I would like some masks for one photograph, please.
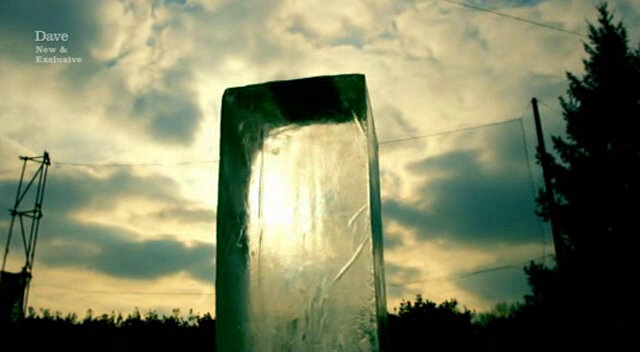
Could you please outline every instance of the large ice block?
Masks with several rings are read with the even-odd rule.
[[[385,338],[386,314],[377,143],[364,75],[350,74],[274,82],[226,89],[222,104],[217,234],[216,316],[217,322],[217,347],[219,352],[352,351],[382,351]]]

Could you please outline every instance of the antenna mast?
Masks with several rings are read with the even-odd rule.
[[[43,215],[42,208],[48,169],[51,163],[49,155],[45,150],[42,156],[32,157],[19,156],[23,163],[20,179],[13,208],[9,210],[11,217],[5,249],[0,274],[0,321],[15,321],[23,318],[27,305],[29,291],[40,221]],[[16,273],[5,271],[8,256],[14,231],[14,227],[18,228],[21,236],[25,262],[21,272]],[[26,183],[25,174],[29,162],[38,164],[38,168]],[[25,196],[34,194],[35,202],[32,208],[25,208]]]

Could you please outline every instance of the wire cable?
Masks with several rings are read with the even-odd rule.
[[[498,11],[459,1],[451,0],[441,0],[441,1],[478,11],[488,13],[513,20],[522,22],[527,24],[561,32],[567,34],[578,37],[588,39],[587,35],[583,33],[575,31],[563,29],[563,28],[547,24],[524,18],[507,14],[503,12]]]
[[[522,135],[523,147],[530,184],[531,191],[534,202],[537,197],[537,194],[534,180],[533,173],[530,161],[530,154],[527,145],[525,129],[523,120],[521,120],[521,129]],[[546,236],[543,225],[541,223],[541,231],[543,238],[542,252],[543,258],[546,254],[546,247],[547,245]]]
[[[432,278],[427,278],[407,281],[403,283],[396,283],[392,282],[385,284],[388,286],[401,286],[416,283],[427,282],[456,280],[482,274],[509,269],[521,269],[521,266],[536,260],[541,260],[552,255],[547,255],[541,257],[535,258],[500,266],[493,267],[467,272],[462,272],[444,276]],[[47,288],[93,294],[115,294],[138,295],[189,295],[194,296],[215,295],[215,292],[186,292],[168,291],[164,292],[160,291],[127,291],[105,290],[90,290],[50,285],[35,285],[36,288]]]
[[[413,280],[409,280],[402,283],[394,282],[387,283],[387,286],[402,286],[417,283],[429,282],[448,281],[456,280],[470,277],[482,274],[510,269],[522,269],[521,266],[529,263],[536,260],[543,260],[552,255],[546,255],[546,256],[535,258],[500,266],[492,267],[487,268],[473,271],[465,272],[461,272],[443,276],[431,278],[425,278]]]
[[[538,99],[538,103],[542,106],[543,106],[551,110],[560,116],[563,116],[563,112],[559,110],[559,109],[548,104],[543,101],[542,101]]]
[[[161,162],[121,162],[101,163],[57,161],[52,161],[52,166],[79,167],[145,167],[168,166],[190,165],[201,164],[212,164],[219,163],[219,159],[211,159],[209,160],[179,161],[159,163]],[[381,141],[377,144],[381,145],[397,143],[420,139],[437,136],[476,129],[489,127],[513,122],[518,120],[521,118],[515,118],[506,120],[471,126],[450,130],[427,134],[404,137],[400,138]],[[9,169],[4,170],[9,171]]]
[[[195,164],[212,164],[220,162],[218,159],[213,159],[211,160],[183,161],[179,161],[162,163],[146,163],[142,162],[138,163],[133,162],[129,163],[125,162],[101,163],[83,163],[60,161],[62,162],[52,162],[52,165],[57,166],[84,167],[144,167],[167,166],[194,165]]]
[[[32,285],[32,287],[41,288],[46,288],[62,290],[71,291],[82,293],[97,294],[115,294],[138,295],[172,295],[195,296],[212,295],[216,294],[213,292],[181,292],[175,291],[171,292],[153,291],[127,291],[105,290],[90,290],[67,287],[58,286],[52,285]]]
[[[382,145],[396,143],[404,142],[419,139],[443,135],[476,129],[489,127],[508,123],[516,121],[522,119],[519,117],[517,118],[511,119],[473,126],[439,132],[428,134],[412,136],[400,138],[381,141],[377,144]]]
[[[9,168],[7,169],[0,169],[0,174],[5,173],[7,173],[21,170],[21,168]]]

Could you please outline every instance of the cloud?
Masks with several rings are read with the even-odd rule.
[[[399,265],[387,262],[385,265],[385,279],[387,283],[387,295],[396,298],[401,297],[409,299],[413,297],[405,297],[408,293],[407,286],[402,283],[420,278],[421,272],[419,269],[412,267]]]
[[[106,211],[112,209],[120,202],[138,197],[162,203],[181,202],[178,190],[178,185],[171,179],[160,175],[146,176],[137,175],[132,169],[120,168],[112,173],[102,174],[94,174],[82,171],[72,172],[58,171],[54,167],[49,173],[45,203],[46,211],[55,215],[70,215],[73,211],[92,209]],[[14,186],[12,182],[0,184],[0,189]]]
[[[549,0],[486,0],[472,0],[470,1],[466,1],[466,3],[477,6],[485,8],[489,8],[493,9],[507,7],[532,7],[537,5],[540,3]]]
[[[523,268],[515,267],[511,268],[472,276],[456,280],[456,286],[474,295],[480,296],[483,299],[492,302],[499,302],[521,300],[523,295],[530,291],[526,276],[523,271]]]
[[[391,250],[402,247],[404,243],[403,238],[402,240],[402,235],[393,231],[389,230],[385,227],[384,236],[384,246],[385,250]]]
[[[88,49],[100,39],[101,29],[94,19],[99,15],[97,3],[78,0],[63,0],[52,2],[46,2],[31,0],[9,0],[0,2],[0,42],[4,49],[0,52],[0,56],[23,62],[26,57],[34,58],[34,30],[42,30],[47,32],[68,33],[69,37],[68,45],[70,50],[80,56],[88,57]],[[56,46],[60,43],[56,43],[50,46]],[[48,46],[46,42],[42,44]]]
[[[109,98],[105,108],[109,122],[122,130],[138,134],[142,133],[158,145],[172,147],[176,146],[187,147],[193,145],[203,120],[204,116],[200,106],[198,93],[193,89],[193,77],[190,69],[181,64],[176,64],[172,69],[153,73],[153,83],[150,88],[146,80],[151,79],[141,75],[134,74],[126,78],[127,70],[116,68],[111,72],[103,74],[102,88]],[[141,70],[158,70],[152,66],[145,66]]]
[[[201,117],[199,108],[195,102],[188,97],[184,95],[164,93],[157,91],[148,91],[136,97],[133,102],[132,118],[137,119],[146,119],[145,124],[150,135],[156,140],[162,143],[171,143],[188,144],[192,143],[198,127],[198,123]]]
[[[215,245],[199,242],[188,245],[169,236],[151,240],[136,240],[139,236],[117,227],[94,224],[85,224],[71,221],[55,224],[56,220],[47,220],[46,236],[40,237],[39,259],[48,265],[78,267],[107,274],[119,278],[151,280],[185,271],[194,278],[209,283],[214,283],[214,267]]]
[[[533,202],[531,186],[524,160],[520,136],[511,136],[498,138],[494,133],[489,135],[492,148],[482,149],[456,150],[408,164],[406,168],[411,174],[421,176],[425,180],[416,192],[418,201],[412,202],[390,199],[383,201],[383,215],[389,220],[414,231],[417,236],[424,240],[446,239],[448,241],[461,242],[480,247],[489,247],[501,243],[511,243],[515,244],[540,241],[540,221],[533,212]]]
[[[105,30],[98,22],[101,9],[100,3],[77,0],[64,0],[52,2],[45,2],[30,0],[22,1],[10,0],[0,2],[0,45],[3,49],[0,53],[0,59],[8,59],[1,65],[9,67],[9,63],[21,72],[26,73],[30,70],[42,72],[46,70],[56,71],[54,79],[58,89],[79,90],[87,89],[91,79],[100,69],[102,65],[101,60],[96,60],[92,52],[93,48],[104,39]],[[54,56],[63,57],[69,56],[83,59],[82,64],[74,64],[52,65],[35,63],[36,54],[35,49],[36,45],[45,47],[58,49],[63,45],[67,50],[67,54],[62,54],[58,51]],[[68,33],[68,40],[64,42],[34,42],[36,30],[52,33]],[[52,79],[46,75],[41,75],[43,80]],[[51,56],[46,54],[41,56]]]
[[[140,4],[115,3],[101,3],[62,0],[54,2],[10,1],[0,3],[0,46],[7,49],[0,52],[0,57],[8,59],[2,66],[25,72],[27,77],[12,79],[29,82],[31,74],[38,73],[42,81],[41,87],[43,91],[55,90],[56,94],[36,92],[33,97],[57,95],[56,103],[60,105],[53,109],[32,108],[29,115],[49,114],[52,109],[55,113],[62,109],[68,110],[84,101],[87,105],[81,108],[83,114],[90,113],[92,119],[98,117],[125,132],[139,135],[141,131],[158,144],[179,145],[189,145],[193,143],[202,118],[197,92],[192,89],[191,67],[180,65],[180,60],[191,52],[180,47],[166,32],[175,33],[180,27],[180,16],[155,20],[149,17],[151,7]],[[63,44],[68,50],[68,55],[83,58],[82,64],[57,65],[36,64],[34,49],[35,44],[58,48]],[[63,33],[68,33],[68,42],[34,43],[34,30]],[[147,42],[157,43],[150,47]],[[10,104],[14,108],[20,104]]]
[[[173,221],[186,224],[202,223],[207,224],[213,224],[216,218],[216,212],[211,209],[195,208],[173,207],[168,207],[147,213],[132,215],[132,222],[142,218],[160,221]]]
[[[101,224],[96,219],[76,214],[91,210],[96,214],[108,213],[117,206],[139,199],[152,202],[164,208],[151,211],[159,222],[177,220],[184,224],[197,223],[205,220],[214,221],[213,212],[195,206],[179,196],[176,183],[170,179],[160,176],[138,176],[130,169],[124,168],[105,175],[79,171],[75,173],[58,172],[51,170],[43,209],[45,216],[41,222],[38,250],[38,259],[51,266],[78,267],[122,278],[152,280],[184,271],[199,281],[213,283],[215,246],[209,243],[194,241],[187,243],[169,235],[143,234],[118,225]],[[3,179],[0,183],[0,198],[12,197],[17,182]],[[33,203],[25,202],[24,209],[30,207]],[[168,215],[162,211],[172,211]],[[6,233],[6,225],[1,229]]]
[[[373,113],[374,116],[380,116],[385,118],[376,120],[376,130],[379,142],[391,139],[417,135],[419,132],[417,128],[410,123],[398,108],[390,104],[387,104],[377,107]]]

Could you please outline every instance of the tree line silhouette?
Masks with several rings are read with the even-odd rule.
[[[86,316],[80,319],[76,314],[64,314],[43,309],[38,312],[30,307],[26,317],[18,322],[0,324],[0,343],[8,348],[10,344],[24,347],[26,351],[35,350],[42,351],[54,348],[69,351],[140,351],[155,350],[159,351],[172,350],[178,351],[189,350],[203,350],[215,351],[215,321],[209,313],[195,315],[191,310],[184,318],[178,309],[174,309],[171,315],[159,314],[152,310],[142,314],[138,309],[124,317],[121,313],[105,314],[94,316],[92,311],[88,310]]]

